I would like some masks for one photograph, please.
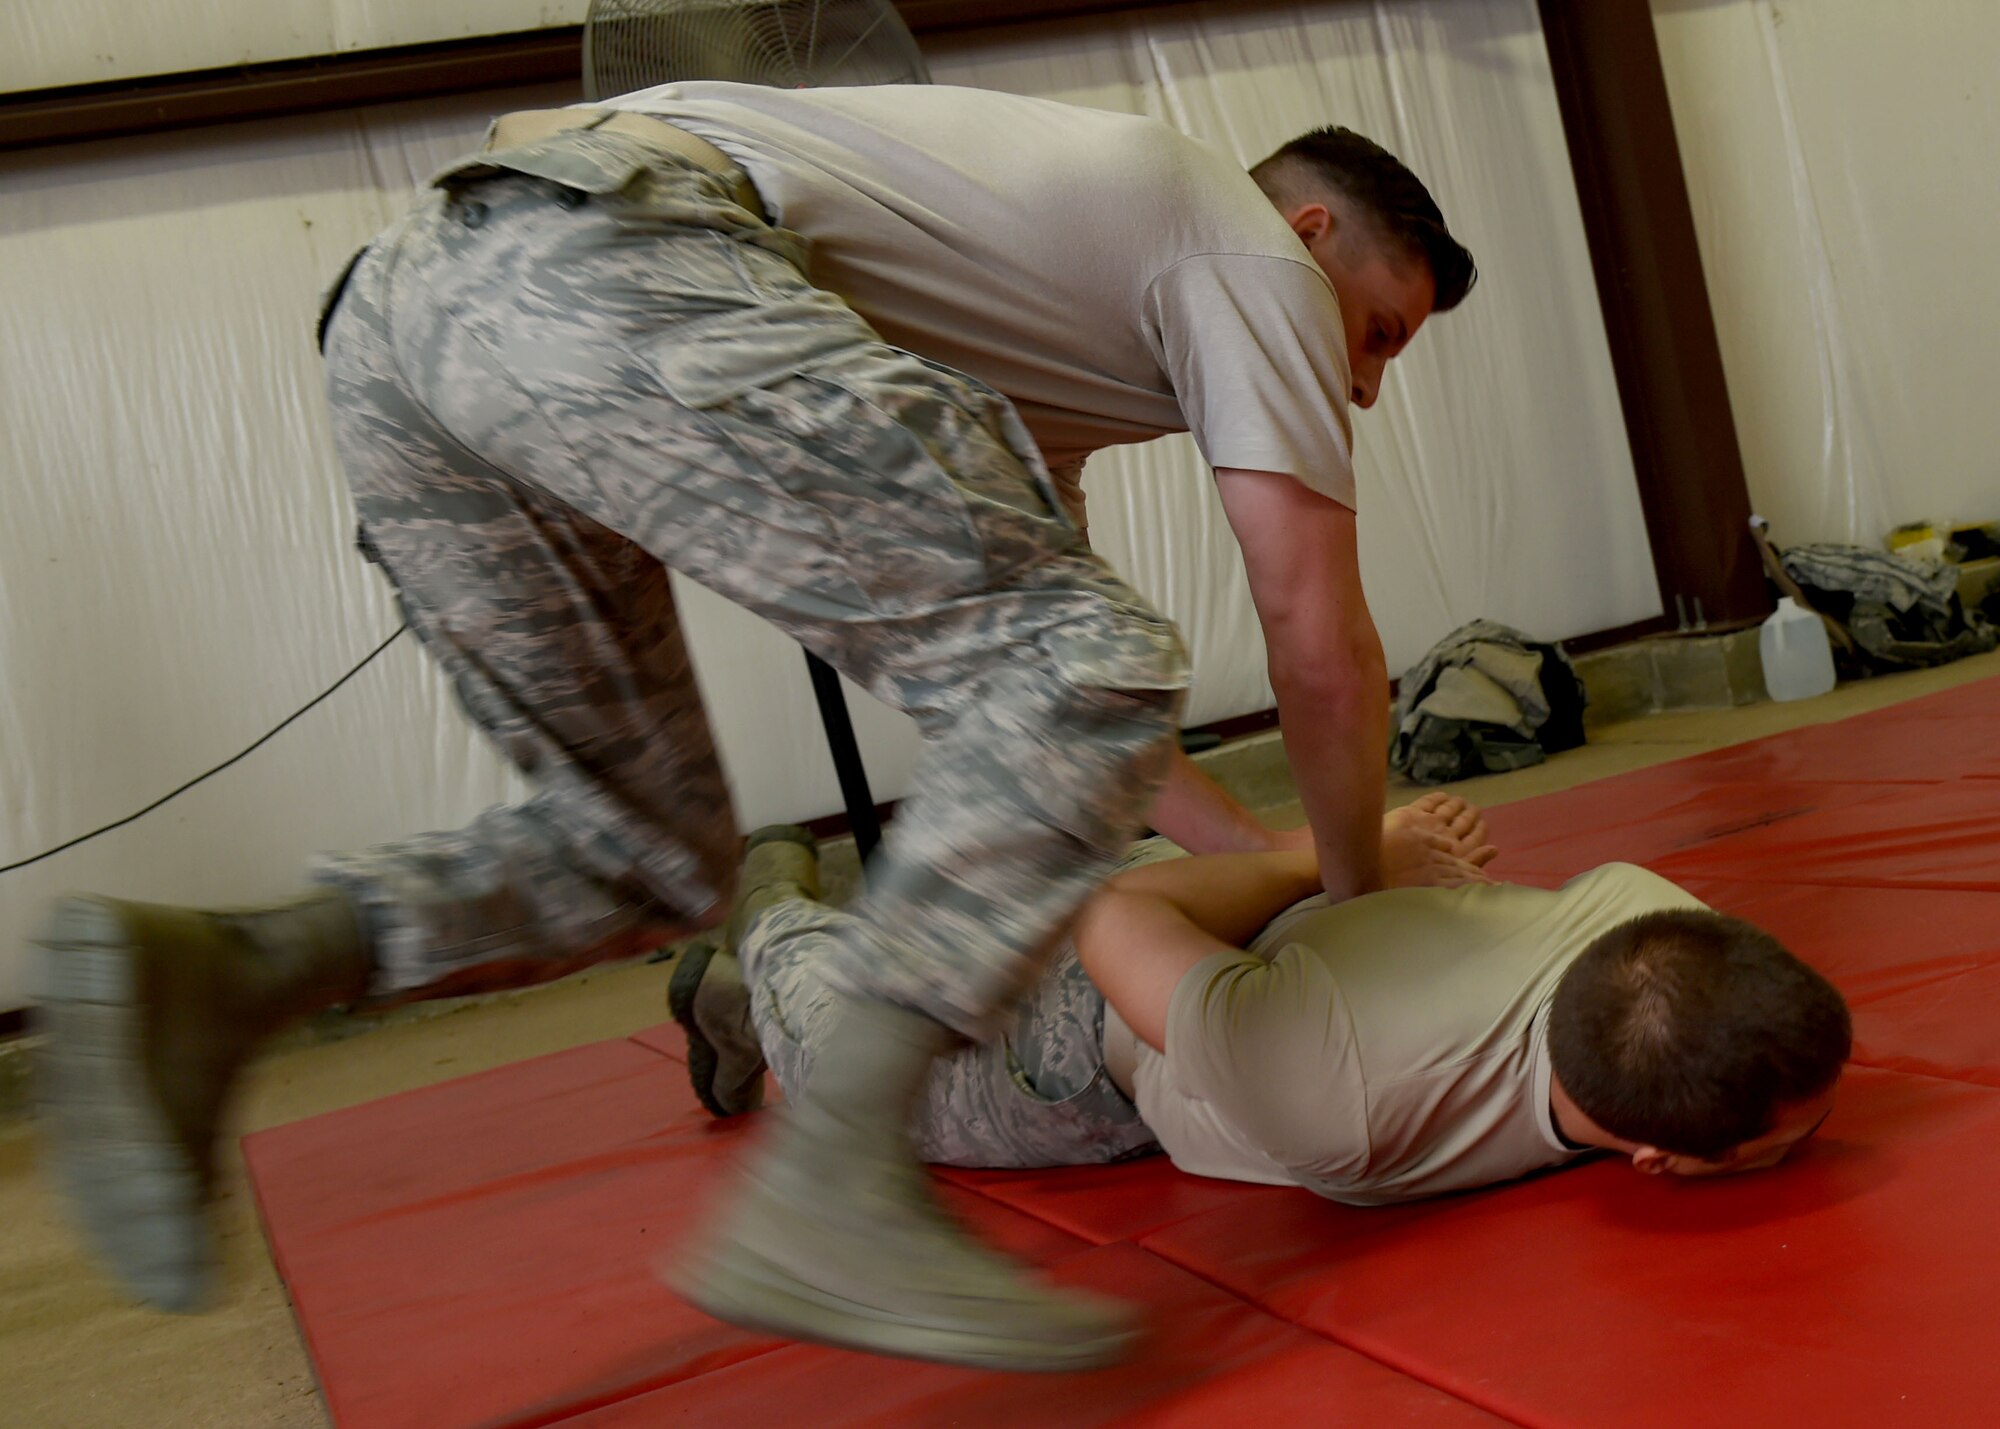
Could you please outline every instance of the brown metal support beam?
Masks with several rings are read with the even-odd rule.
[[[306,113],[465,92],[564,81],[581,84],[581,28],[564,29],[406,47],[40,91],[0,98],[0,151]]]
[[[569,81],[581,84],[581,26],[417,45],[37,91],[0,97],[0,151],[492,89]],[[1171,0],[903,0],[897,7],[916,34],[1121,10],[1145,9]]]
[[[1760,617],[1772,609],[1748,526],[1751,505],[1648,0],[1538,0],[1661,594],[1666,613],[1674,616],[1677,596],[1712,622]]]
[[[1184,0],[895,0],[895,7],[916,35],[1043,20],[1060,19],[1099,13],[1146,10],[1180,3]]]

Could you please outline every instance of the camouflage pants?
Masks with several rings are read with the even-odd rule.
[[[1142,817],[1162,772],[1187,670],[1176,633],[1081,543],[1018,416],[1000,395],[962,375],[888,346],[840,300],[806,281],[804,243],[739,206],[729,181],[620,135],[574,132],[451,170],[356,266],[325,332],[335,439],[357,503],[364,549],[393,580],[412,626],[448,672],[472,717],[538,785],[535,797],[454,830],[316,861],[313,876],[354,896],[369,922],[382,998],[533,981],[717,922],[727,910],[739,840],[668,588],[669,567],[765,617],[921,727],[924,755],[828,974],[848,989],[914,1007],[969,1033],[1021,986]]]
[[[1103,1050],[1104,999],[1085,974],[1068,944],[999,1022],[999,1034],[935,1061],[916,1114],[913,1136],[919,1155],[928,1162],[966,1167],[1017,1168],[1105,1163],[1155,1149],[1157,1140],[1105,1069]],[[808,1081],[817,1048],[836,1019],[829,972],[846,942],[847,914],[817,902],[788,898],[759,913],[737,949],[751,993],[752,1014],[768,1065],[789,1098]]]

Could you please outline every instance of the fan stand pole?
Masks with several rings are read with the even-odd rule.
[[[836,671],[808,650],[805,658],[851,829],[863,867],[881,839],[881,828],[849,712]]]

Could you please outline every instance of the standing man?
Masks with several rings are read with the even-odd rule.
[[[1291,755],[1328,893],[1343,898],[1379,884],[1386,671],[1358,578],[1347,403],[1372,404],[1384,369],[1431,312],[1461,300],[1474,273],[1421,184],[1384,151],[1341,129],[1311,133],[1246,175],[1159,122],[981,91],[921,87],[803,91],[691,84],[640,92],[602,107],[509,115],[352,266],[323,329],[336,441],[356,498],[362,541],[473,715],[540,789],[457,830],[317,861],[315,895],[281,907],[219,914],[76,897],[59,904],[44,936],[56,1160],[88,1230],[131,1289],[162,1306],[192,1305],[211,1271],[204,1207],[227,1090],[260,1038],[311,1009],[533,982],[714,924],[727,913],[738,838],[669,594],[671,567],[765,617],[921,726],[926,752],[861,899],[834,929],[842,1002],[814,1076],[758,1152],[720,1226],[677,1279],[692,1301],[736,1323],[881,1352],[1024,1370],[1088,1367],[1121,1353],[1134,1327],[1124,1307],[1049,1290],[968,1239],[936,1207],[908,1140],[908,1117],[936,1055],[991,1028],[1169,783],[1153,822],[1196,851],[1238,847],[1270,837],[1173,753],[1187,663],[1175,632],[1090,551],[1051,472],[1104,445],[1190,429],[1213,466],[1248,568]]]

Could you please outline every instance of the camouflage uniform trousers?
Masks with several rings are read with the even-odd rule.
[[[1000,1020],[999,1035],[964,1046],[934,1062],[915,1116],[912,1136],[921,1158],[938,1165],[1011,1169],[1111,1162],[1157,1149],[1157,1140],[1106,1069],[1103,1051],[1104,998],[1083,971],[1073,947],[1066,942],[1039,978]],[[829,969],[841,954],[840,913],[806,899],[786,899],[759,913],[737,949],[751,994],[752,1017],[770,1070],[788,1097],[796,1097],[808,1081],[818,1049],[837,1017]]]
[[[1104,1051],[1105,999],[1085,972],[1067,939],[1038,979],[998,1019],[999,1035],[963,1047],[934,1063],[915,1117],[914,1138],[922,1159],[938,1164],[1005,1169],[1107,1163],[1154,1151],[1158,1141],[1108,1072]],[[809,1079],[817,1049],[833,1025],[834,997],[827,970],[839,956],[840,913],[817,901],[788,897],[765,908],[752,920],[735,949],[751,996],[751,1014],[767,1063],[788,1097],[796,1096]],[[1117,866],[1119,871],[1186,855],[1162,836],[1132,846]]]
[[[1012,405],[973,379],[887,345],[840,299],[808,282],[806,244],[742,205],[740,183],[624,136],[577,131],[457,165],[356,263],[324,331],[335,439],[357,503],[364,551],[388,572],[413,628],[448,672],[469,714],[538,786],[530,801],[486,812],[469,827],[316,860],[313,877],[347,891],[364,910],[378,969],[372,996],[391,998],[535,981],[716,923],[727,913],[739,840],[669,591],[670,566],[767,619],[882,700],[913,715],[926,742],[913,782],[828,967],[840,987],[914,1008],[973,1036],[1022,987],[1139,822],[1163,772],[1188,670],[1178,635],[1082,543]]]

